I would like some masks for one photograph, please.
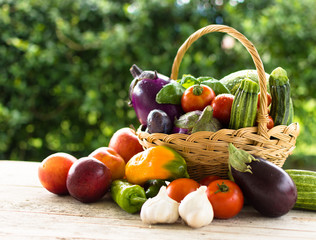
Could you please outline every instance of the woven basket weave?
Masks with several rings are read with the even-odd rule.
[[[222,32],[230,35],[241,42],[250,54],[256,67],[259,79],[259,85],[261,93],[260,98],[260,106],[257,116],[258,126],[243,128],[237,130],[229,129],[222,129],[216,132],[203,131],[194,133],[190,135],[184,134],[168,134],[156,133],[150,134],[141,130],[141,126],[137,131],[137,135],[140,143],[146,149],[158,145],[165,145],[174,149],[182,155],[186,160],[190,177],[196,180],[200,179],[207,175],[217,175],[227,179],[228,167],[228,144],[232,143],[238,148],[244,149],[250,153],[268,160],[281,167],[282,167],[285,161],[295,148],[296,140],[299,134],[299,127],[298,123],[293,123],[288,126],[280,125],[274,127],[268,131],[267,127],[268,119],[267,106],[267,81],[263,65],[258,53],[254,46],[246,37],[236,30],[228,26],[222,25],[209,25],[193,33],[182,45],[179,49],[173,63],[172,70],[171,79],[177,80],[180,63],[185,53],[192,43],[204,35],[213,32]]]

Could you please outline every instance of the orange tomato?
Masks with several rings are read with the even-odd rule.
[[[200,184],[194,180],[193,179],[185,178],[179,178],[177,179],[172,181],[167,187],[167,193],[169,197],[180,203],[184,198],[187,194],[196,190],[200,187]]]
[[[215,97],[215,93],[212,88],[202,84],[203,85],[194,85],[187,88],[183,94],[181,99],[181,103],[182,109],[186,112],[188,112],[196,110],[200,110],[202,111],[206,106],[211,104],[212,101]]]

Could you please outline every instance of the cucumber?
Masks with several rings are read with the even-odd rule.
[[[294,207],[295,208],[299,209],[312,210],[316,211],[316,172],[314,171],[304,170],[292,169],[289,169],[285,170],[293,180],[296,186],[297,190],[297,199],[296,203]]]
[[[290,87],[289,80],[287,74],[287,73],[283,68],[279,67],[272,71],[269,78],[270,92],[272,98],[271,109],[270,114],[274,122],[274,125],[287,125],[287,123],[292,120],[290,120],[291,115],[290,112],[291,101],[290,94]]]
[[[250,79],[258,84],[259,84],[258,75],[256,70],[250,69],[244,69],[246,70],[242,70],[235,72],[234,72],[224,77],[220,80],[221,83],[225,85],[227,89],[231,92],[231,94],[235,95],[236,92],[240,85],[242,80],[246,78]],[[266,73],[266,79],[268,80],[269,78],[269,74]],[[268,92],[269,90],[269,86],[267,86]]]
[[[256,118],[259,87],[257,83],[247,78],[242,80],[239,88],[237,89],[235,97],[232,104],[230,121],[229,124],[229,128],[233,129],[237,129],[246,127],[250,127],[254,126]]]

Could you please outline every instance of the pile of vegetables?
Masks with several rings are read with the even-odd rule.
[[[199,131],[210,131],[215,132],[223,128],[236,129],[255,126],[257,122],[256,118],[260,102],[260,96],[258,78],[254,70],[243,70],[229,75],[220,80],[210,77],[202,77],[196,78],[191,75],[185,75],[180,79],[176,80],[172,80],[163,75],[153,71],[143,71],[134,64],[130,71],[134,77],[130,87],[130,104],[134,109],[139,120],[142,125],[144,130],[150,133],[163,133],[167,134],[178,133],[190,134]],[[267,128],[270,129],[276,125],[289,125],[293,120],[293,105],[290,94],[290,86],[288,77],[286,72],[283,68],[279,67],[272,71],[271,75],[265,74],[268,78],[267,109],[268,113],[270,113]]]
[[[303,209],[316,210],[316,202],[310,199],[316,195],[315,172],[299,170],[291,170],[285,171],[267,160],[254,156],[243,150],[236,148],[233,144],[229,144],[229,172],[230,180],[221,178],[213,175],[205,177],[198,182],[189,177],[185,160],[175,151],[169,147],[159,146],[152,147],[136,155],[127,163],[125,174],[127,179],[114,181],[111,191],[113,198],[121,208],[130,213],[140,212],[141,219],[145,224],[174,223],[180,219],[188,225],[194,228],[202,227],[211,223],[213,218],[226,219],[236,216],[242,209],[245,199],[262,215],[268,217],[279,217],[290,211],[293,207]],[[255,70],[243,70],[229,75],[220,80],[209,77],[202,77],[196,78],[191,75],[184,75],[181,79],[173,80],[155,71],[143,71],[134,64],[130,70],[134,78],[130,87],[130,105],[134,108],[143,130],[152,133],[163,133],[168,134],[177,133],[190,134],[200,131],[210,131],[215,132],[223,128],[237,129],[257,125],[256,118],[260,103],[260,96],[258,78]],[[289,125],[293,120],[293,108],[290,92],[290,86],[286,71],[279,66],[269,74],[265,74],[268,80],[267,109],[269,116],[269,122],[266,128],[271,129],[275,125]],[[120,200],[125,194],[127,201]],[[308,185],[306,179],[313,183]]]
[[[126,178],[113,181],[110,190],[112,198],[122,209],[129,213],[140,213],[141,220],[146,224],[173,223],[181,219],[185,223],[193,228],[199,228],[210,224],[214,218],[227,219],[237,215],[242,209],[244,202],[244,196],[239,186],[231,180],[221,179],[216,176],[209,176],[198,182],[189,177],[185,160],[175,151],[169,147],[161,146],[156,146],[147,149],[131,158],[126,165],[125,172]]]
[[[227,146],[229,154],[228,165],[230,179],[224,179],[214,175],[206,176],[198,181],[191,179],[188,173],[185,159],[175,150],[167,146],[159,145],[143,150],[136,147],[134,153],[130,154],[132,147],[130,143],[133,139],[139,144],[134,131],[130,134],[125,128],[123,136],[128,137],[128,144],[124,145],[125,139],[121,141],[116,140],[110,141],[110,145],[117,141],[120,146],[127,147],[129,156],[124,158],[109,148],[99,148],[87,157],[78,160],[67,154],[54,154],[47,159],[55,159],[51,168],[41,168],[47,163],[46,158],[38,173],[42,184],[51,192],[62,195],[68,192],[81,202],[93,202],[102,198],[109,188],[112,199],[119,207],[130,214],[139,213],[142,221],[146,224],[163,224],[176,222],[180,219],[191,228],[199,228],[210,224],[215,219],[229,219],[239,214],[246,200],[262,215],[268,217],[279,217],[287,213],[293,208],[309,210],[316,210],[316,172],[300,170],[285,170],[264,159],[254,156],[230,143]],[[143,71],[134,64],[131,71],[134,78],[130,87],[130,101],[144,130],[150,133],[177,133],[190,134],[201,131],[210,131],[215,132],[222,128],[237,129],[256,125],[256,115],[260,104],[258,80],[252,70],[239,71],[220,80],[209,77],[196,78],[185,74],[181,80],[171,80],[155,71]],[[285,70],[277,67],[269,76],[269,90],[267,107],[270,112],[271,128],[275,124],[289,124],[293,119],[293,109],[288,78]],[[48,188],[45,174],[62,162],[66,161],[61,192]],[[57,180],[61,179],[58,171]]]
[[[174,223],[181,219],[184,223],[193,228],[199,228],[209,224],[215,219],[228,219],[238,215],[244,205],[245,199],[261,214],[266,217],[279,217],[284,215],[294,208],[309,210],[316,210],[315,196],[316,184],[316,172],[301,170],[285,170],[266,160],[252,155],[243,150],[237,148],[232,144],[228,144],[229,156],[229,168],[231,179],[223,179],[214,175],[207,176],[197,181],[189,177],[185,160],[173,149],[163,146],[155,146],[147,149],[137,154],[129,160],[126,166],[126,178],[113,181],[111,187],[111,195],[113,200],[124,210],[129,213],[140,213],[141,220],[146,224],[169,224]]]

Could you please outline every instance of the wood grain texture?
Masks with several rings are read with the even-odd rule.
[[[38,180],[37,173],[38,163],[11,161],[0,161],[0,239],[127,239],[131,240],[148,239],[157,239],[161,240],[168,239],[252,239],[316,239],[316,212],[292,210],[287,214],[279,218],[267,218],[263,217],[249,206],[245,207],[239,215],[229,220],[220,220],[216,219],[208,226],[198,229],[192,229],[184,224],[180,219],[174,224],[166,224],[149,226],[142,223],[138,214],[129,214],[120,209],[107,194],[102,200],[96,203],[84,204],[68,196],[57,196],[44,189]]]

